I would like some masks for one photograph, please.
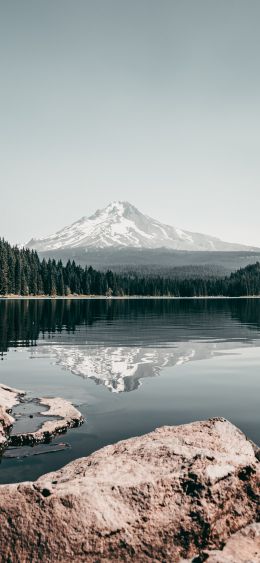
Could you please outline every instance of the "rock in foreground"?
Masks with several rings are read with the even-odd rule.
[[[165,561],[178,562],[182,559],[188,559],[211,550],[221,550],[231,535],[255,522],[257,518],[257,496],[259,489],[259,465],[253,445],[237,428],[223,419],[212,420],[173,427],[163,427],[147,435],[120,442],[102,449],[88,457],[74,461],[59,471],[45,475],[33,483],[23,483],[16,485],[4,485],[0,487],[0,551],[4,561],[71,561]],[[250,558],[250,562],[259,561],[259,551],[255,559]]]

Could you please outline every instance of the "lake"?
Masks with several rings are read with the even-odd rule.
[[[14,457],[2,456],[0,467],[0,483],[34,479],[43,473],[57,469],[75,458],[87,455],[101,447],[129,437],[145,433],[163,425],[180,424],[216,416],[225,417],[238,426],[256,443],[260,443],[259,373],[260,361],[260,299],[252,299],[158,300],[154,299],[108,300],[25,300],[1,300],[0,305],[0,382],[26,391],[29,398],[44,396],[59,396],[70,400],[82,413],[85,418],[84,424],[53,440],[54,449],[48,445],[26,448],[21,447]],[[54,451],[56,445],[62,442],[67,446],[60,451]],[[22,422],[31,424],[26,411]]]

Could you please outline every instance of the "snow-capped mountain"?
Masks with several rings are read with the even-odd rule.
[[[182,230],[162,223],[142,213],[130,203],[122,201],[116,201],[89,217],[84,217],[47,238],[31,239],[26,246],[43,252],[67,249],[86,249],[122,248],[153,249],[163,248],[175,250],[214,251],[227,251],[256,250],[256,249],[243,245],[224,242],[218,238],[202,234]]]

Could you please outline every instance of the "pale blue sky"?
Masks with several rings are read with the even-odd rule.
[[[148,214],[167,223],[191,230],[209,233],[227,240],[260,245],[259,213],[260,59],[260,0],[0,0],[0,172],[1,210],[0,235],[12,241],[25,242],[33,236],[48,234],[116,199],[128,200]]]

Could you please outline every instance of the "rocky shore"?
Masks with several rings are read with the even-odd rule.
[[[47,411],[40,412],[41,416],[54,417],[55,419],[44,422],[42,426],[33,432],[26,432],[14,434],[9,437],[10,444],[15,446],[22,445],[32,445],[49,441],[58,434],[63,433],[69,428],[78,426],[83,423],[83,418],[80,412],[67,400],[57,397],[53,398],[40,398],[38,401],[40,405],[48,406],[49,407]]]
[[[80,412],[68,401],[62,398],[41,398],[34,400],[40,405],[47,406],[49,410],[38,413],[42,416],[53,417],[42,424],[39,428],[32,432],[12,433],[11,435],[11,430],[15,422],[15,418],[11,415],[12,408],[20,402],[25,400],[26,392],[8,387],[0,384],[0,452],[9,445],[15,446],[24,445],[31,445],[50,441],[56,435],[65,432],[68,428],[78,426],[83,423],[83,418]]]
[[[24,392],[4,385],[0,384],[0,451],[5,448],[8,442],[8,436],[11,429],[15,421],[11,413],[13,407],[18,404],[20,400],[25,394]]]
[[[123,441],[100,450],[88,457],[76,460],[60,470],[43,476],[34,482],[0,486],[0,549],[3,561],[44,562],[62,561],[111,562],[121,561],[178,563],[185,561],[216,563],[256,563],[260,561],[259,510],[259,450],[235,426],[223,419],[213,419],[206,421],[171,427],[162,427],[147,435]]]

